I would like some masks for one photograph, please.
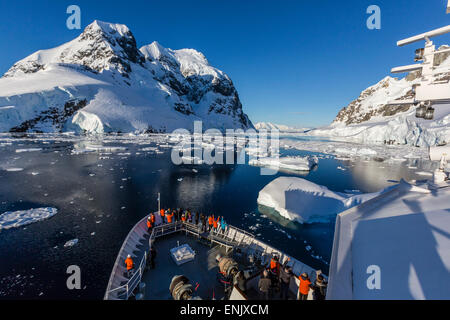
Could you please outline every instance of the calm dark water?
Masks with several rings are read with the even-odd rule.
[[[58,214],[50,219],[19,228],[0,232],[0,298],[7,299],[25,298],[38,299],[102,299],[119,248],[130,229],[140,219],[150,212],[157,210],[157,193],[161,192],[162,207],[180,207],[224,216],[229,223],[252,232],[260,238],[311,266],[328,272],[335,222],[303,225],[285,220],[273,212],[259,213],[256,199],[260,190],[278,176],[299,176],[294,174],[281,172],[272,176],[261,176],[259,168],[246,165],[193,166],[189,165],[174,166],[171,161],[169,148],[162,154],[147,153],[139,150],[144,146],[132,144],[123,145],[127,150],[107,154],[87,153],[72,155],[72,142],[51,141],[47,143],[17,140],[0,148],[0,165],[25,169],[18,172],[10,172],[0,169],[0,213],[47,206],[58,208]],[[357,190],[364,192],[372,192],[389,185],[401,177],[410,178],[412,174],[405,164],[383,165],[372,161],[347,163],[319,154],[321,158],[318,168],[302,178],[327,186],[334,191]],[[66,287],[66,270],[69,265],[78,265],[82,272],[82,290],[69,291]],[[16,153],[16,149],[43,147],[42,151]],[[283,155],[303,155],[311,153],[283,149]],[[63,248],[66,241],[77,238],[78,244],[69,248]]]

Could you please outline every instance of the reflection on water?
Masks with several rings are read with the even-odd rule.
[[[369,192],[384,188],[403,177],[417,179],[424,178],[413,174],[418,170],[425,171],[426,163],[386,163],[357,161],[343,162],[319,153],[319,167],[306,175],[301,176],[291,172],[279,172],[273,176],[260,176],[260,168],[246,165],[217,165],[213,166],[173,165],[170,159],[170,150],[161,146],[162,154],[147,150],[157,147],[157,143],[126,143],[105,144],[97,143],[97,150],[86,150],[92,143],[87,144],[82,141],[74,147],[71,141],[35,141],[15,140],[0,147],[0,213],[45,206],[58,208],[58,214],[51,219],[20,228],[0,232],[0,260],[9,262],[0,264],[0,297],[47,298],[102,298],[117,253],[130,228],[145,215],[157,209],[157,193],[161,192],[162,207],[180,207],[218,216],[224,216],[228,223],[250,231],[263,240],[314,267],[327,271],[331,253],[334,223],[301,225],[287,220],[266,208],[258,208],[256,201],[259,191],[274,179],[281,176],[298,176],[326,186],[333,191],[357,190]],[[80,266],[82,273],[82,290],[74,292],[66,288],[66,268],[73,264]],[[282,155],[296,155],[305,156],[312,153],[289,150],[281,150]],[[43,151],[16,153],[15,149],[38,147]],[[78,238],[78,244],[71,248],[64,248],[64,242]],[[14,167],[23,171],[10,172],[2,169]]]

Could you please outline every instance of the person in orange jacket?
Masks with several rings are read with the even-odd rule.
[[[186,222],[186,215],[184,212],[181,216],[181,220],[182,222]]]
[[[172,211],[172,213],[166,214],[167,222],[168,223],[172,223],[174,214]]]
[[[218,230],[218,225],[220,218],[219,216],[217,219],[217,220],[213,218],[213,227],[215,232],[219,231]]]
[[[270,264],[270,270],[278,279],[280,269],[280,265],[278,255],[277,257],[276,255],[272,257]]]
[[[209,230],[207,231],[211,231],[211,230],[213,226],[214,216],[212,215],[213,216],[209,216],[208,218]]]
[[[148,217],[147,222],[148,233],[151,234],[153,226],[153,224],[151,218],[152,217]]]
[[[160,210],[161,222],[161,223],[165,223],[165,211],[166,210],[162,209]]]
[[[152,225],[154,225],[156,220],[154,213],[151,213],[150,218]]]
[[[132,260],[130,253],[125,260],[125,263],[127,271],[127,275],[129,278],[133,275],[132,274],[134,267],[133,258]]]
[[[300,300],[307,300],[310,289],[311,287],[312,289],[312,284],[307,273],[306,272],[302,274],[298,277],[298,278],[300,282],[299,285],[299,290],[297,299]]]

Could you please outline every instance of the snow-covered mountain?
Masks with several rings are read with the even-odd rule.
[[[14,64],[0,80],[0,132],[52,132],[65,131],[88,132],[169,132],[177,128],[185,128],[192,130],[194,121],[203,120],[203,129],[216,128],[223,130],[227,128],[254,128],[244,111],[237,92],[231,80],[226,74],[210,65],[204,55],[193,49],[172,50],[163,47],[156,42],[138,49],[133,34],[125,25],[94,21],[75,39],[56,48],[39,51]]]
[[[406,144],[418,146],[425,146],[450,143],[450,105],[441,105],[435,106],[435,115],[434,120],[430,121],[415,118],[415,107],[411,104],[396,106],[388,105],[388,102],[399,99],[404,100],[413,98],[413,85],[419,82],[421,75],[418,71],[409,73],[405,78],[398,79],[388,76],[376,84],[363,91],[358,98],[340,111],[332,124],[328,127],[317,129],[309,133],[313,135],[332,137],[362,143],[385,143]],[[450,52],[436,54],[434,63],[435,67],[442,71],[436,80],[450,80]],[[448,49],[448,46],[441,46],[439,50]]]
[[[254,125],[256,130],[277,130],[281,132],[289,132],[291,133],[304,132],[309,129],[305,128],[296,128],[283,125],[274,124],[270,122],[259,122]]]

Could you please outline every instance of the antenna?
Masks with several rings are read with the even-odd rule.
[[[425,46],[415,50],[415,62],[421,61],[423,63],[392,68],[391,73],[403,73],[416,71],[420,71],[418,83],[416,83],[412,89],[414,95],[413,99],[403,100],[399,99],[389,102],[388,105],[395,105],[410,104],[417,106],[416,113],[416,118],[422,118],[426,120],[432,120],[434,117],[434,110],[433,105],[450,102],[450,81],[436,81],[436,76],[441,73],[448,71],[434,65],[435,55],[439,53],[449,52],[450,49],[437,50],[436,47],[430,39],[434,37],[450,33],[450,25],[411,37],[398,41],[397,44],[400,47],[420,41],[425,39]],[[447,13],[450,13],[450,0],[448,0],[447,9]]]
[[[440,28],[427,32],[418,35],[405,39],[401,40],[397,42],[397,46],[401,47],[409,44],[423,40],[426,40],[428,44],[430,42],[430,38],[450,33],[450,25],[448,25],[448,26]],[[450,7],[446,10],[449,10],[446,12],[450,12]]]

